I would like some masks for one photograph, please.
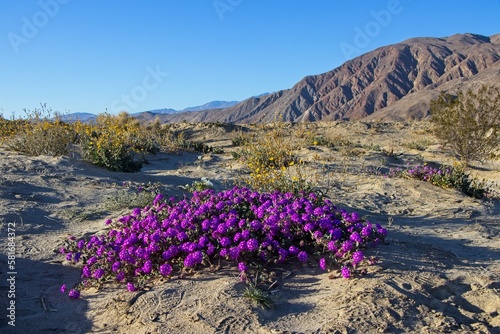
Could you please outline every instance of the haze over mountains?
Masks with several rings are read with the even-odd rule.
[[[147,115],[161,115],[177,113],[181,112],[200,111],[209,109],[226,108],[234,105],[240,102],[238,101],[212,101],[199,106],[190,107],[180,110],[169,108],[158,109],[142,112],[135,113],[131,114],[132,116]],[[94,121],[97,115],[95,114],[83,112],[76,112],[65,115],[61,115],[60,118],[64,121],[73,121],[80,120],[83,122],[87,122]]]
[[[446,38],[414,38],[392,45],[381,47],[351,60],[329,72],[305,77],[291,88],[256,97],[252,97],[233,106],[163,115],[144,113],[137,116],[144,121],[157,117],[163,122],[178,122],[182,121],[201,122],[256,123],[278,121],[300,121],[377,119],[384,120],[402,120],[414,118],[422,118],[428,115],[429,101],[438,96],[441,91],[453,92],[482,84],[500,85],[500,34],[487,37],[473,34],[457,34]]]

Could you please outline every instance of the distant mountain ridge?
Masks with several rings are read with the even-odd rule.
[[[201,111],[209,109],[224,108],[228,108],[240,102],[238,101],[212,101],[199,106],[189,107],[182,110],[178,110],[169,108],[158,109],[140,112],[134,113],[130,115],[140,118],[140,115],[145,114],[150,115],[150,117],[154,117],[156,115],[167,115],[182,112],[197,111]],[[94,121],[97,115],[92,113],[81,112],[69,113],[71,114],[61,115],[60,118],[61,120],[70,122],[80,120],[83,122],[87,122]]]
[[[399,120],[425,117],[428,113],[429,101],[437,96],[441,90],[452,91],[484,84],[500,85],[500,34],[487,37],[470,33],[441,38],[414,38],[395,44],[379,48],[348,61],[329,72],[305,77],[291,88],[260,96],[249,98],[228,108],[179,113],[161,116],[160,120],[164,122],[178,122],[182,121],[201,122],[257,123],[279,121],[300,121],[376,119]]]
[[[235,105],[241,101],[212,101],[199,106],[193,107],[189,107],[182,110],[182,111],[186,112],[193,111],[199,111],[212,109],[227,108]]]

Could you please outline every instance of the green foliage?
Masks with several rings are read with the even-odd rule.
[[[431,101],[430,105],[431,113],[431,121],[433,125],[433,133],[454,151],[464,165],[468,165],[470,161],[476,160],[481,161],[485,159],[494,151],[498,148],[500,140],[500,90],[495,87],[482,86],[477,92],[471,90],[458,92],[456,96],[451,95],[443,92],[436,100]]]
[[[210,153],[221,154],[223,153],[223,149],[217,147],[213,147],[205,144],[203,142],[197,141],[188,140],[184,137],[184,133],[181,133],[177,136],[175,146],[179,149],[189,151],[193,151],[203,153],[205,154]]]
[[[159,183],[146,183],[138,184],[127,182],[122,184],[122,188],[115,194],[107,197],[103,204],[103,209],[112,212],[127,209],[142,208],[150,204],[158,194],[163,192],[163,186]]]
[[[348,147],[353,145],[353,143],[348,140],[343,138],[340,136],[332,136],[314,135],[310,134],[308,137],[308,144],[316,146],[322,146],[330,148],[337,148]]]
[[[410,149],[413,149],[421,151],[425,151],[429,145],[432,145],[433,143],[431,140],[427,139],[421,139],[423,140],[419,140],[411,141],[409,142],[404,144],[404,146]]]
[[[254,302],[259,306],[265,309],[269,309],[270,308],[275,304],[269,294],[257,286],[253,284],[249,283],[251,284],[248,284],[242,296]]]
[[[239,146],[243,146],[251,142],[252,139],[250,135],[239,131],[231,138],[232,146],[236,146],[235,147]]]
[[[209,189],[214,189],[213,183],[205,177],[202,177],[200,181],[193,181],[191,184],[187,184],[184,186],[179,187],[190,192],[199,191],[203,191]]]

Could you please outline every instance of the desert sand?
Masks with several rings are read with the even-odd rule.
[[[195,275],[161,281],[142,291],[129,292],[122,286],[106,286],[102,291],[84,290],[80,299],[74,301],[59,291],[61,285],[79,282],[80,269],[68,264],[58,250],[69,235],[80,237],[102,233],[105,219],[118,217],[131,209],[106,210],[102,203],[123,191],[122,182],[161,183],[167,196],[182,196],[188,192],[178,188],[205,176],[221,191],[241,172],[241,166],[231,158],[231,132],[229,127],[191,126],[190,137],[224,148],[225,154],[204,154],[189,152],[163,153],[148,157],[149,163],[138,173],[111,172],[80,160],[76,154],[65,157],[30,157],[0,148],[0,278],[0,333],[378,333],[500,333],[500,203],[496,201],[474,199],[452,189],[444,189],[416,180],[383,177],[389,168],[426,161],[440,163],[448,163],[453,159],[419,123],[374,124],[359,123],[323,123],[303,125],[303,131],[338,135],[363,145],[349,152],[305,144],[297,147],[297,153],[316,168],[318,182],[328,187],[331,199],[338,207],[357,212],[371,221],[379,222],[390,231],[385,243],[369,251],[380,260],[376,265],[366,267],[366,275],[345,280],[337,271],[323,272],[314,264],[276,268],[277,282],[270,292],[274,302],[274,308],[262,309],[242,297],[244,287],[235,268],[224,266],[218,271],[199,270]],[[8,280],[8,227],[15,228],[15,328],[7,324],[10,284]],[[492,182],[500,181],[500,164],[497,160],[475,165],[471,172]],[[426,139],[427,146],[422,150],[408,148],[407,143]],[[378,145],[382,150],[370,150],[369,144]]]

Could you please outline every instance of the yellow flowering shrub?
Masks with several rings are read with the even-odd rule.
[[[157,153],[159,150],[159,144],[155,141],[138,121],[126,113],[121,113],[117,116],[106,114],[100,114],[97,118],[95,124],[86,124],[78,123],[74,125],[79,128],[80,140],[83,152],[83,158],[98,166],[101,166],[114,171],[131,172],[135,172],[140,170],[144,161],[144,154],[149,153]]]
[[[34,109],[33,111],[25,110],[28,117],[27,119],[6,120],[1,118],[0,123],[0,135],[2,142],[8,149],[30,155],[45,155],[58,156],[68,154],[70,145],[74,143],[76,136],[71,124],[66,123],[57,118],[50,118],[52,111],[42,104],[41,109]]]
[[[273,129],[270,131],[262,132],[251,142],[247,142],[239,151],[236,155],[239,159],[250,171],[248,175],[242,178],[242,182],[246,184],[251,188],[258,191],[269,192],[277,190],[284,192],[298,193],[302,191],[308,192],[313,189],[313,185],[303,171],[304,162],[295,155],[294,148],[289,138],[282,129]]]

